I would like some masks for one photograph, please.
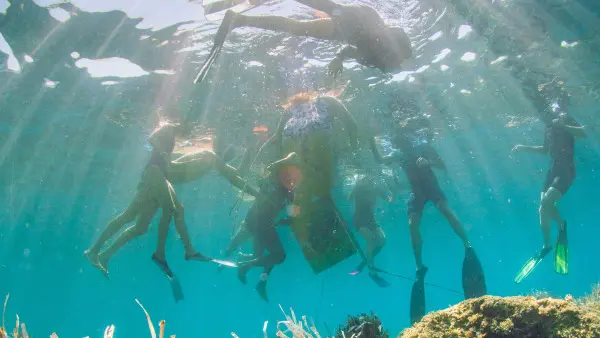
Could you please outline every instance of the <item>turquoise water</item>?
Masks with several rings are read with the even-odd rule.
[[[422,92],[437,134],[434,144],[446,162],[448,174],[437,175],[450,202],[463,223],[485,269],[489,294],[508,296],[542,290],[556,296],[583,295],[600,280],[597,214],[599,153],[597,112],[600,99],[599,26],[600,7],[593,1],[403,1],[359,2],[373,5],[389,22],[405,26],[417,55],[401,73],[389,75],[348,63],[342,79],[331,85],[323,71],[340,45],[248,29],[233,33],[207,83],[194,87],[191,80],[206,56],[220,18],[200,22],[202,9],[198,3],[155,1],[145,3],[78,1],[66,11],[48,10],[49,2],[13,1],[0,6],[1,51],[0,101],[0,294],[11,293],[6,319],[11,324],[17,312],[34,336],[47,336],[54,331],[61,337],[100,337],[108,324],[115,324],[117,337],[149,337],[143,314],[133,299],[140,299],[155,321],[166,319],[168,332],[183,337],[227,337],[234,331],[241,337],[260,337],[264,321],[269,320],[269,336],[274,336],[276,321],[284,318],[278,306],[312,317],[322,334],[332,334],[347,315],[375,311],[392,335],[409,325],[410,281],[389,277],[392,287],[380,289],[366,275],[348,276],[359,260],[357,255],[316,276],[311,272],[288,228],[279,229],[288,259],[274,270],[269,283],[270,304],[263,302],[251,288],[259,272],[251,271],[248,286],[241,285],[232,269],[218,274],[214,265],[183,261],[183,250],[172,229],[166,253],[184,288],[186,300],[175,305],[168,283],[150,259],[156,242],[156,220],[147,234],[124,248],[112,259],[109,282],[81,256],[110,219],[123,210],[132,198],[149,153],[146,139],[159,118],[197,114],[197,133],[211,131],[223,142],[241,147],[252,139],[252,127],[266,125],[272,130],[279,119],[278,103],[297,90],[346,86],[341,98],[359,122],[363,150],[341,159],[339,181],[348,182],[357,164],[373,161],[366,146],[366,134],[385,133],[391,105]],[[554,274],[551,259],[546,259],[530,277],[517,286],[512,279],[523,263],[542,243],[537,217],[539,193],[549,164],[547,158],[509,152],[515,143],[537,144],[543,141],[543,126],[536,118],[527,81],[538,83],[560,76],[573,95],[569,112],[588,129],[588,138],[576,145],[577,180],[559,206],[569,223],[570,271],[566,277]],[[233,228],[243,218],[250,203],[243,203],[237,213],[229,214],[238,193],[214,173],[199,181],[176,187],[197,250],[217,257],[227,244]],[[462,245],[431,205],[423,217],[424,259],[430,269],[426,281],[461,291]],[[380,204],[376,217],[387,233],[388,244],[377,260],[379,266],[406,276],[414,276],[414,266],[407,223],[405,190],[395,205]],[[426,286],[427,310],[439,310],[462,300],[462,295]],[[249,11],[310,18],[314,13],[288,0]],[[333,194],[346,219],[351,219],[352,205],[344,199],[350,188],[340,182]]]

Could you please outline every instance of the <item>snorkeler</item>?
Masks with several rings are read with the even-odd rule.
[[[585,128],[568,115],[567,108],[569,94],[564,93],[561,80],[559,81],[560,91],[559,95],[549,100],[534,100],[545,126],[545,138],[543,146],[534,146],[516,145],[511,151],[516,152],[529,152],[549,155],[551,159],[551,167],[547,174],[541,193],[539,212],[540,225],[543,233],[543,246],[539,252],[527,261],[515,278],[515,282],[519,283],[532,272],[535,268],[552,249],[551,238],[551,221],[553,220],[557,223],[559,230],[555,249],[554,266],[556,272],[560,274],[568,274],[567,222],[560,214],[557,203],[567,192],[575,179],[576,173],[574,159],[574,152],[575,138],[586,138]]]
[[[374,259],[380,252],[383,248],[386,242],[386,237],[384,231],[377,223],[374,216],[375,207],[378,197],[389,202],[393,202],[396,194],[395,188],[390,190],[394,191],[392,196],[388,196],[387,191],[391,189],[383,189],[374,179],[367,174],[367,175],[359,179],[350,193],[348,198],[355,201],[355,207],[353,219],[353,224],[358,233],[366,240],[366,261],[361,262],[351,274],[355,275],[361,272],[367,265],[370,270],[369,274],[380,286],[384,285],[381,278],[378,278],[377,273],[374,269]]]
[[[212,151],[208,151],[187,155],[171,162],[171,158],[175,145],[175,137],[182,131],[181,127],[171,124],[165,124],[153,132],[149,139],[152,150],[150,159],[144,170],[134,198],[126,210],[110,222],[98,239],[85,253],[88,260],[108,277],[108,264],[111,257],[124,245],[135,238],[147,232],[150,222],[159,208],[163,211],[159,226],[159,236],[157,248],[152,258],[167,275],[170,270],[166,262],[165,253],[165,244],[170,222],[174,218],[175,227],[183,243],[186,260],[209,261],[213,260],[199,253],[193,248],[184,218],[184,210],[175,193],[171,180],[177,183],[187,182],[201,178],[208,171],[215,168],[234,185],[254,195],[258,194],[254,189],[237,176],[235,169],[223,163]],[[112,237],[124,226],[134,221],[137,223],[122,232],[108,248],[100,252],[105,243]]]
[[[263,271],[257,284],[256,289],[262,299],[268,301],[266,286],[268,278],[275,265],[281,264],[285,259],[286,255],[280,239],[276,231],[276,227],[280,222],[275,222],[281,212],[287,204],[293,201],[293,191],[288,188],[294,185],[284,171],[277,170],[270,172],[269,176],[260,182],[260,194],[252,204],[243,223],[233,239],[226,252],[226,256],[231,255],[241,244],[242,240],[252,237],[254,246],[253,255],[245,256],[245,261],[238,261],[238,277],[242,283],[246,284],[246,274],[252,267],[263,267]]]
[[[297,184],[295,191],[295,204],[299,213],[293,218],[306,220],[310,216],[311,206],[316,200],[326,198],[322,201],[331,200],[330,193],[333,186],[335,168],[334,141],[334,119],[339,118],[350,135],[350,149],[357,149],[357,125],[352,116],[343,104],[335,98],[326,96],[319,96],[313,93],[301,93],[291,98],[282,116],[276,133],[266,144],[275,142],[281,146],[282,154],[286,157],[269,165],[266,170],[274,171],[281,167],[292,175],[296,172],[299,177],[293,181]],[[288,156],[294,152],[295,156]]]
[[[297,2],[326,13],[330,17],[314,20],[295,20],[283,17],[270,15],[260,16],[250,16],[238,14],[231,10],[227,11],[214,39],[214,45],[194,83],[202,82],[220,52],[229,32],[236,28],[243,27],[254,27],[269,30],[288,33],[298,36],[306,36],[325,40],[342,42],[346,44],[328,66],[328,72],[335,77],[343,71],[343,60],[354,59],[359,63],[366,66],[378,68],[385,72],[396,71],[400,69],[403,62],[412,56],[411,44],[409,38],[401,27],[387,25],[377,12],[373,8],[363,5],[341,5],[328,0],[296,0]]]
[[[408,216],[411,239],[416,265],[416,280],[421,283],[424,279],[428,269],[423,263],[422,256],[422,240],[420,230],[421,219],[424,208],[429,201],[433,202],[437,209],[448,222],[463,243],[465,250],[465,258],[463,262],[463,286],[465,293],[465,298],[470,298],[480,296],[486,293],[485,278],[479,261],[469,241],[462,225],[453,211],[449,206],[446,198],[440,187],[432,168],[445,170],[445,164],[430,144],[429,128],[424,128],[416,130],[409,123],[407,127],[399,128],[391,143],[401,152],[396,151],[389,156],[382,156],[377,147],[375,138],[371,138],[371,148],[376,160],[381,163],[389,164],[398,163],[404,170],[411,187],[411,195],[408,205]]]

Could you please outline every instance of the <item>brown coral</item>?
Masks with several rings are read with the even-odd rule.
[[[533,297],[503,297],[485,296],[479,298],[467,300],[447,309],[429,314],[411,328],[404,330],[398,337],[405,338],[417,337],[426,338],[448,338],[452,337],[461,338],[465,337],[482,338],[504,338],[515,337],[524,338],[547,337],[551,338],[574,337],[600,337],[600,318],[598,314],[571,301],[551,298],[537,299]]]

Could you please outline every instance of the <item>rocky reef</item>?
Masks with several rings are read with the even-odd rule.
[[[589,296],[577,301],[568,296],[564,299],[543,298],[539,299],[532,296],[501,297],[487,296],[464,301],[447,309],[428,314],[419,322],[412,327],[404,330],[398,337],[406,338],[419,337],[435,338],[466,337],[479,337],[500,338],[517,337],[522,338],[547,337],[551,338],[574,337],[600,337],[600,304],[598,300],[599,291],[597,287],[594,292]]]

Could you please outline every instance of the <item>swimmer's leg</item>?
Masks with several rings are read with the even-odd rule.
[[[149,227],[149,225],[159,207],[155,204],[149,204],[141,211],[136,224],[128,228],[120,234],[114,242],[104,251],[98,255],[98,261],[107,277],[108,279],[108,264],[113,255],[117,252],[126,244],[135,238],[146,233]]]
[[[152,259],[159,267],[168,278],[174,278],[174,275],[167,263],[166,256],[166,240],[168,235],[171,219],[173,218],[173,214],[163,211],[158,227],[158,238],[156,251],[152,254]]]
[[[224,257],[227,258],[231,257],[232,254],[241,247],[244,242],[249,239],[252,235],[245,224],[245,220],[240,226],[232,238],[228,247],[223,253]]]
[[[246,280],[245,275],[250,268],[262,266],[264,268],[260,278],[260,280],[256,286],[256,289],[262,299],[268,302],[268,297],[266,291],[266,284],[269,276],[275,265],[281,264],[286,259],[286,254],[280,239],[274,227],[270,226],[268,228],[264,229],[262,233],[255,235],[255,251],[260,257],[239,265],[238,276],[243,283]],[[266,249],[269,253],[265,255],[260,255]]]
[[[378,227],[375,231],[374,244],[373,258],[375,258],[381,251],[385,245],[386,243],[386,237],[385,233],[382,228]]]
[[[215,156],[215,168],[219,174],[229,181],[232,185],[245,192],[257,198],[260,194],[252,185],[248,184],[245,180],[238,176],[238,172],[236,169],[222,161],[220,158]]]
[[[447,220],[451,226],[454,231],[459,237],[463,242],[463,244],[466,248],[471,246],[466,234],[464,228],[453,211],[448,205],[447,200],[442,200],[438,202],[437,201],[436,206],[440,212]]]
[[[337,4],[332,1],[328,0],[295,0],[298,2],[302,4],[312,8],[326,13],[331,16],[332,16],[333,13],[335,9],[337,9],[341,7],[341,5]]]
[[[148,182],[150,188],[154,196],[158,202],[164,213],[172,215],[174,219],[175,228],[179,235],[183,244],[185,253],[185,260],[198,260],[205,261],[207,258],[200,254],[193,248],[188,230],[184,218],[184,208],[178,200],[174,189],[170,183],[164,177],[157,167],[151,167],[144,175],[145,182]]]
[[[284,17],[268,15],[258,16],[248,16],[231,12],[231,26],[230,30],[241,27],[254,27],[272,31],[288,33],[297,36],[305,36],[317,38],[317,39],[332,40],[336,40],[335,25],[331,19],[301,20],[296,20]]]
[[[565,222],[560,213],[558,209],[556,204],[562,197],[562,193],[557,189],[551,186],[546,192],[542,192],[541,200],[539,209],[540,223],[543,234],[544,242],[544,247],[552,247],[551,240],[551,220],[555,220],[561,228]]]
[[[92,246],[84,252],[85,255],[92,265],[102,270],[104,270],[98,259],[99,253],[105,243],[127,224],[133,222],[139,214],[142,207],[143,203],[148,201],[143,190],[139,189],[135,195],[134,199],[125,211],[110,221],[110,222],[100,236]]]

